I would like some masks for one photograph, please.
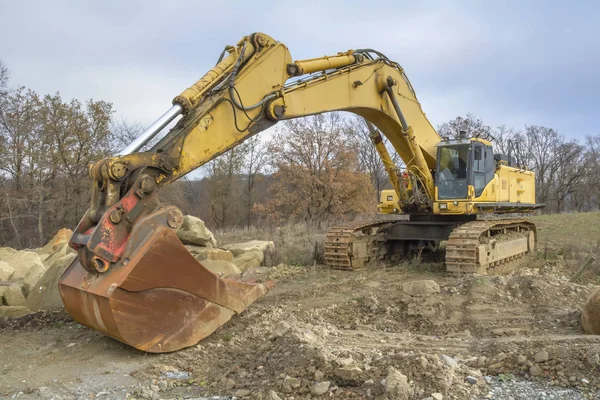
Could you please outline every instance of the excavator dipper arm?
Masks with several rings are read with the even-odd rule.
[[[349,111],[362,116],[379,128],[402,158],[427,197],[418,207],[430,208],[434,188],[431,172],[435,165],[435,145],[440,139],[423,112],[408,79],[399,65],[372,50],[349,51],[333,56],[293,62],[287,46],[260,32],[244,37],[236,46],[228,46],[215,67],[173,100],[173,106],[152,126],[117,156],[102,160],[91,166],[92,192],[91,207],[76,228],[70,244],[78,253],[78,257],[61,278],[59,289],[67,311],[78,321],[137,348],[152,352],[172,351],[195,344],[265,293],[268,286],[222,278],[210,272],[187,251],[175,234],[182,224],[182,214],[176,207],[160,205],[157,192],[160,187],[176,180],[281,120],[338,110]],[[179,115],[183,115],[168,133],[148,151],[138,152],[154,136]]]

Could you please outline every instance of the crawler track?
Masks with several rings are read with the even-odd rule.
[[[470,274],[474,273],[483,274],[495,267],[503,265],[529,254],[535,249],[536,237],[536,229],[534,224],[526,220],[500,220],[496,221],[475,221],[466,223],[453,230],[449,238],[446,248],[446,270],[451,273],[460,274]]]
[[[376,239],[374,232],[374,228],[378,228],[392,221],[372,221],[346,224],[331,228],[327,233],[324,244],[325,250],[324,255],[326,265],[336,269],[344,269],[349,270],[361,268],[375,255],[378,250],[373,248],[373,243]],[[358,236],[367,240],[362,241],[365,245],[365,250],[359,250],[354,248],[355,240]]]

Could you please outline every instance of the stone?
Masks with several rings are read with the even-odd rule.
[[[45,246],[38,250],[38,255],[43,255],[47,254],[49,255],[55,252],[60,248],[67,245],[73,233],[71,229],[65,228],[61,228],[54,236]]]
[[[407,377],[394,368],[390,366],[385,380],[385,393],[391,397],[398,400],[408,400],[412,396],[414,392],[408,381]]]
[[[355,366],[347,366],[345,367],[337,368],[334,372],[335,375],[342,379],[346,381],[356,381],[357,379],[362,373],[363,372],[359,367]]]
[[[0,306],[0,317],[17,318],[19,318],[28,315],[32,313],[31,309],[30,311],[26,306]]]
[[[4,300],[8,306],[26,306],[26,300],[22,290],[20,286],[14,284],[7,287],[4,292]]]
[[[299,378],[295,378],[288,376],[284,379],[283,385],[289,385],[290,387],[294,389],[298,389],[301,385],[301,381]]]
[[[325,374],[321,371],[317,370],[316,372],[315,370],[314,377],[315,381],[319,382],[324,380]]]
[[[65,244],[58,247],[53,253],[40,255],[40,257],[45,257],[42,261],[46,268],[48,268],[57,260],[67,255],[76,254],[76,251],[68,246],[69,245]]]
[[[587,363],[591,365],[591,366],[595,366],[599,364],[600,364],[600,355],[597,353],[591,351],[586,354],[586,359]]]
[[[282,336],[289,331],[291,327],[290,324],[286,321],[279,321],[276,326],[272,334],[276,337],[280,337]]]
[[[58,290],[58,281],[64,272],[77,257],[77,253],[71,253],[54,260],[54,261],[49,267],[38,281],[31,287],[29,296],[27,298],[27,306],[33,311],[57,309],[63,307],[63,303]]]
[[[232,262],[233,260],[233,255],[231,252],[218,248],[204,247],[193,245],[186,245],[186,247],[194,257],[195,259],[200,261],[207,260],[220,260]]]
[[[527,357],[523,355],[519,355],[517,358],[517,363],[520,365],[522,365],[526,363],[527,361]]]
[[[220,277],[224,278],[232,276],[240,276],[241,272],[238,267],[234,264],[230,262],[221,260],[205,260],[201,261],[202,265],[209,270]]]
[[[435,400],[441,400],[443,399],[443,395],[440,393],[435,393],[431,394],[431,397]]]
[[[246,389],[238,389],[234,394],[234,396],[239,397],[243,397],[247,396],[251,394],[251,391]]]
[[[236,257],[246,252],[253,251],[260,251],[264,253],[273,252],[275,248],[274,243],[271,241],[252,240],[247,242],[239,243],[228,244],[221,246],[224,249],[229,251],[233,253],[234,257]]]
[[[231,390],[236,387],[236,382],[233,380],[229,378],[228,378],[225,383],[225,386],[226,390]]]
[[[206,247],[217,247],[217,243],[211,231],[206,228],[204,221],[196,217],[189,215],[183,216],[183,222],[181,228],[177,231],[177,235],[184,244],[196,245]]]
[[[7,262],[15,270],[11,278],[13,280],[23,280],[25,294],[27,295],[31,286],[35,284],[40,277],[42,276],[46,269],[39,256],[37,253],[28,251],[15,251],[14,253],[6,252],[0,252],[0,260]]]
[[[8,263],[4,261],[0,261],[0,281],[6,281],[10,280],[13,275],[14,271],[15,271],[13,267],[11,267]]]
[[[311,394],[319,396],[324,394],[328,392],[330,386],[330,382],[328,381],[322,381],[324,382],[319,382],[313,385],[311,389]]]
[[[537,365],[534,365],[530,367],[529,372],[532,376],[540,376],[543,374],[543,370]]]
[[[9,257],[18,252],[18,250],[8,247],[0,247],[0,260],[4,260],[5,258]]]
[[[472,385],[475,385],[477,382],[478,381],[476,377],[470,376],[466,376],[465,379],[466,382]]]
[[[232,261],[241,271],[245,271],[246,269],[260,266],[263,262],[266,254],[261,251],[257,250],[253,250],[251,251],[245,252],[238,256],[234,257]]]
[[[449,356],[442,354],[443,355],[439,355],[439,357],[443,364],[449,367],[453,368],[458,366],[458,361],[457,361],[453,358]]]
[[[267,396],[266,400],[281,400],[281,399],[275,391],[271,390]]]
[[[403,286],[403,292],[413,297],[428,296],[435,293],[440,293],[440,287],[435,281],[431,280],[420,280],[416,281],[406,282]]]
[[[581,324],[583,329],[585,333],[591,334],[600,335],[600,287],[596,287],[590,294],[583,308],[581,320]]]
[[[534,359],[534,360],[536,363],[540,363],[548,361],[549,357],[549,353],[547,351],[543,350],[535,354]]]

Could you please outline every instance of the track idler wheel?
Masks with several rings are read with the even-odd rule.
[[[175,207],[165,207],[138,220],[131,232],[124,255],[119,262],[113,263],[103,272],[90,272],[83,267],[77,258],[64,273],[59,283],[59,291],[68,313],[78,322],[143,351],[158,353],[173,351],[193,345],[210,334],[267,292],[267,285],[247,283],[233,279],[222,279],[207,269],[191,255],[178,238],[175,230],[167,225],[169,212],[178,211]]]

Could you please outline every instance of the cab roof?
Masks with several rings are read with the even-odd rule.
[[[478,142],[486,146],[492,146],[492,143],[490,141],[480,138],[469,138],[467,139],[456,139],[444,140],[435,145],[437,146],[435,147],[442,146],[454,145],[467,144],[471,144],[471,142]]]

